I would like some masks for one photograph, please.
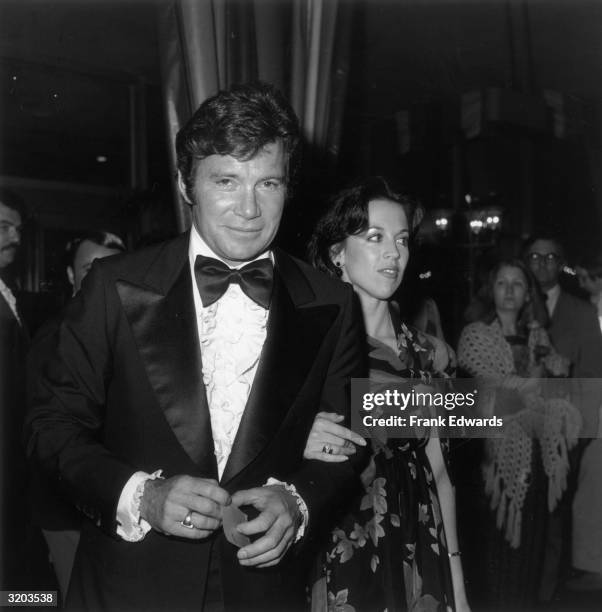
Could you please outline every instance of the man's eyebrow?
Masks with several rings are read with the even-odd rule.
[[[209,178],[215,178],[219,177],[230,178],[235,178],[239,175],[235,172],[231,171],[228,171],[222,172],[216,171],[209,173]]]
[[[235,171],[213,171],[208,174],[208,179],[225,178],[229,178],[236,179],[240,177],[240,174]],[[277,180],[281,182],[286,182],[286,173],[275,173],[273,174],[267,174],[259,178],[257,182],[261,182],[269,180]]]

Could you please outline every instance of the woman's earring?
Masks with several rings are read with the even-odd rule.
[[[341,263],[340,261],[336,261],[334,262],[337,267],[339,268],[341,267]]]

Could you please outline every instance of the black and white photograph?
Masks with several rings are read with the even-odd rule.
[[[571,612],[602,610],[602,78],[602,0],[0,0],[0,607],[118,612]]]

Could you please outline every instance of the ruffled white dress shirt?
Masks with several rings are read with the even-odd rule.
[[[223,296],[210,306],[204,307],[196,284],[194,266],[198,255],[219,259],[193,227],[191,231],[189,247],[189,258],[199,341],[201,352],[203,380],[206,390],[219,477],[223,475],[252,386],[267,332],[267,322],[269,311],[258,305],[243,292],[238,284],[231,284]],[[118,535],[129,541],[139,541],[150,529],[150,525],[140,517],[139,506],[146,480],[161,477],[161,470],[150,475],[140,471],[134,474],[125,486],[120,498],[117,511]],[[284,484],[296,497],[304,519],[297,535],[297,540],[303,534],[307,520],[307,509],[303,501],[290,486],[270,478],[268,484]],[[272,258],[271,252],[266,252],[255,259]],[[244,262],[238,268],[250,262]]]
[[[203,376],[210,415],[218,473],[221,479],[230,454],[250,392],[258,366],[260,354],[265,342],[268,311],[246,296],[238,284],[233,283],[218,301],[207,307],[203,307],[199,296],[197,308],[197,324],[202,358]],[[198,295],[198,290],[195,294],[195,302]]]

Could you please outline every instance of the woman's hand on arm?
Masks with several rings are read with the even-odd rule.
[[[366,442],[362,437],[344,426],[337,424],[344,420],[343,416],[336,413],[321,412],[316,415],[304,451],[304,458],[336,463],[347,461],[349,455],[353,455],[356,451],[355,445],[365,446]]]

